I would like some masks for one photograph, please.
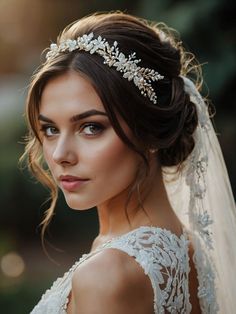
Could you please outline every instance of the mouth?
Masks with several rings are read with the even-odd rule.
[[[81,187],[83,185],[90,180],[88,179],[82,178],[74,176],[67,175],[63,176],[63,175],[59,177],[60,184],[62,188],[68,191],[74,191]]]

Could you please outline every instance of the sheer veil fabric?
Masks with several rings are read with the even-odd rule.
[[[197,270],[199,283],[198,294],[202,313],[218,313],[230,314],[235,312],[236,304],[236,296],[234,295],[236,263],[236,213],[235,204],[224,160],[218,140],[209,117],[207,106],[191,80],[183,76],[185,90],[190,96],[191,101],[196,104],[199,119],[198,126],[195,132],[195,147],[193,151],[186,161],[186,165],[181,172],[177,179],[173,180],[173,170],[166,168],[163,172],[165,184],[170,201],[176,213],[188,231],[194,248],[194,262]]]

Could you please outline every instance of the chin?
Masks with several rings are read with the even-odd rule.
[[[65,196],[65,199],[67,204],[71,209],[76,210],[81,210],[81,211],[90,209],[96,207],[96,204],[92,204],[91,202],[85,201],[78,199],[78,197],[71,197]]]
[[[92,207],[77,206],[79,205],[77,204],[78,205],[73,205],[73,206],[67,203],[68,206],[73,210],[83,211],[91,209]]]

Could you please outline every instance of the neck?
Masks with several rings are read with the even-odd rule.
[[[140,205],[138,193],[134,192],[131,196],[130,200],[127,205],[127,201],[129,190],[128,188],[112,199],[97,207],[99,220],[99,237],[105,240],[122,234],[143,225],[159,225],[161,226],[166,219],[166,214],[171,208],[166,193],[163,182],[160,168],[155,167],[155,169],[151,169],[150,174],[142,185],[141,194],[142,205]]]

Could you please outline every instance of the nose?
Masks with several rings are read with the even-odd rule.
[[[70,138],[66,137],[60,137],[57,142],[53,153],[53,159],[56,163],[64,166],[69,165],[73,165],[77,163],[78,162],[78,158],[75,147],[76,147]]]

